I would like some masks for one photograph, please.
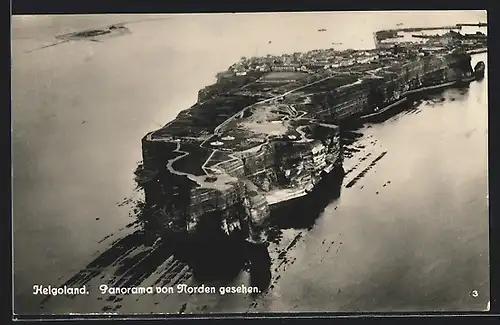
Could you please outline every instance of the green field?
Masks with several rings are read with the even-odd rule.
[[[304,77],[308,74],[307,73],[299,72],[290,72],[285,71],[281,72],[271,72],[268,74],[262,77],[261,80],[265,81],[270,80],[268,81],[275,80],[294,80],[299,79]]]

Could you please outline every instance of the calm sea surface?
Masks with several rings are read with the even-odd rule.
[[[33,284],[58,285],[86,266],[99,251],[105,251],[109,243],[99,241],[110,234],[114,234],[131,222],[129,207],[116,204],[134,193],[133,171],[141,157],[141,139],[144,134],[174,118],[179,111],[193,105],[199,89],[215,81],[214,75],[244,56],[287,53],[322,48],[373,48],[372,31],[402,24],[406,26],[426,26],[485,21],[484,12],[450,12],[446,13],[350,13],[151,16],[62,16],[14,17],[12,33],[13,110],[15,313],[40,313],[40,296],[31,295]],[[482,310],[489,299],[487,176],[487,76],[483,81],[472,83],[468,89],[451,89],[417,104],[414,108],[383,123],[362,128],[356,157],[346,160],[346,169],[355,168],[346,176],[345,185],[382,153],[387,153],[351,187],[343,186],[340,198],[328,204],[316,220],[312,230],[288,229],[283,231],[285,239],[303,235],[288,252],[290,264],[273,267],[273,287],[251,305],[246,297],[169,297],[156,304],[146,298],[124,300],[120,312],[176,312],[185,301],[184,312],[205,311],[209,312],[254,311]],[[56,34],[97,27],[123,21],[130,22],[131,34],[99,43],[81,41],[63,44],[28,53],[32,49],[52,43]],[[88,298],[84,304],[71,299],[48,307],[45,312],[99,312],[101,306]],[[485,53],[473,57],[473,63],[487,58]],[[470,294],[477,289],[477,298]]]

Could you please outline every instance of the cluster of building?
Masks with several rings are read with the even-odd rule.
[[[230,67],[229,71],[236,75],[245,75],[252,71],[267,72],[275,71],[284,72],[293,72],[297,71],[304,72],[315,72],[319,69],[332,69],[360,64],[373,62],[377,60],[379,56],[379,51],[346,51],[340,52],[333,49],[325,49],[323,50],[316,50],[303,53],[285,54],[278,56],[269,55],[262,57],[241,58],[239,62]]]
[[[423,35],[418,39],[406,40],[396,33],[391,34],[376,40],[376,50],[358,51],[352,50],[340,51],[333,49],[322,49],[301,53],[285,54],[278,56],[269,55],[261,57],[243,57],[236,63],[229,68],[228,73],[234,75],[243,76],[253,72],[269,72],[273,71],[286,72],[297,72],[315,73],[321,70],[335,69],[379,62],[382,57],[403,55],[405,57],[422,55],[426,52],[448,52],[459,47],[465,50],[475,49],[486,46],[486,35],[480,33],[472,34],[463,34],[452,30],[442,35]]]
[[[376,35],[376,45],[378,49],[389,49],[394,47],[395,45],[401,47],[419,48],[423,50],[448,50],[459,47],[466,49],[478,48],[487,46],[487,36],[479,31],[475,34],[463,34],[454,30],[450,30],[442,35],[438,34],[431,35],[417,34],[408,35],[411,37],[411,41],[407,40],[403,35],[395,34],[388,35],[384,34]]]

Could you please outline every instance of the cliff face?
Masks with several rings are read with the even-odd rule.
[[[301,132],[316,136],[314,140],[306,138],[298,141],[276,139],[248,150],[232,153],[230,158],[223,153],[217,155],[213,154],[208,158],[204,166],[206,174],[199,176],[183,172],[181,168],[175,170],[172,166],[187,166],[181,162],[189,157],[183,155],[179,141],[154,141],[149,137],[143,138],[144,173],[143,184],[146,194],[146,202],[152,209],[150,219],[155,228],[200,237],[239,236],[253,242],[264,242],[262,225],[269,215],[269,205],[294,197],[304,195],[316,185],[324,175],[329,173],[341,164],[340,144],[337,127],[329,124],[313,123],[303,127]]]
[[[184,222],[182,229],[177,230],[200,236],[210,236],[216,234],[223,235],[237,234],[255,241],[260,241],[259,234],[254,231],[254,228],[260,224],[269,214],[269,210],[264,198],[247,182],[241,181],[236,181],[228,184],[227,188],[218,190],[214,189],[207,189],[199,188],[193,189],[186,194],[190,197],[190,203],[186,207],[177,217]],[[167,221],[172,216],[164,215]]]
[[[357,66],[357,71],[349,74],[348,78],[353,79],[350,83],[338,85],[339,74],[337,80],[327,80],[321,85],[315,86],[319,89],[328,87],[327,94],[319,92],[311,96],[314,107],[310,113],[317,118],[326,120],[330,119],[338,123],[354,119],[362,115],[372,113],[377,110],[389,105],[411,93],[423,88],[436,86],[451,82],[459,82],[467,79],[472,75],[471,59],[469,54],[457,52],[444,55],[431,55],[420,57],[411,57],[406,60],[396,60],[392,58],[381,58],[378,67],[368,68],[369,64]]]
[[[324,173],[329,173],[336,167],[341,166],[341,156],[339,136],[339,130],[337,126],[319,123],[308,126],[308,131],[315,140],[310,139],[303,141],[277,140],[248,151],[236,153],[243,163],[243,170],[239,169],[242,175],[249,179],[253,183],[268,197],[269,203],[274,203],[280,198],[272,199],[272,197],[286,194],[293,195],[299,195],[311,190],[321,179]]]
[[[232,234],[258,242],[262,241],[261,235],[256,229],[269,214],[267,202],[252,183],[244,179],[239,179],[228,174],[223,174],[223,168],[218,169],[218,175],[193,176],[165,167],[165,162],[174,160],[181,156],[175,151],[179,143],[166,141],[152,141],[146,137],[143,140],[144,171],[141,179],[146,195],[146,203],[151,209],[148,221],[160,232],[164,231],[204,237],[216,237]]]
[[[469,79],[473,72],[470,55],[462,52],[458,52],[440,56],[429,55],[419,58],[401,65],[396,65],[392,67],[384,74],[377,78],[370,80],[370,88],[368,98],[368,107],[362,111],[371,112],[377,108],[381,108],[398,100],[417,90],[427,87],[437,86],[448,83],[458,82]]]

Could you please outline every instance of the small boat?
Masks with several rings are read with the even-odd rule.
[[[323,28],[324,29],[318,29],[318,32],[323,32],[327,30]]]
[[[404,23],[400,23],[396,24],[396,26],[402,26],[403,24]]]

